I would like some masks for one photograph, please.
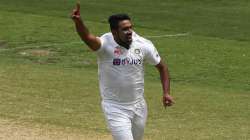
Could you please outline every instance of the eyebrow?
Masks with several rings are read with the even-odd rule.
[[[132,24],[131,26],[125,27],[121,29],[124,29],[133,28]]]

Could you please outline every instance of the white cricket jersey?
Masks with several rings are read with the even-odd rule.
[[[152,43],[148,40],[140,36],[133,32],[132,38],[132,42],[129,49],[127,49],[117,44],[114,39],[112,33],[106,33],[100,37],[102,45],[97,51],[98,60],[98,64],[99,84],[100,88],[101,96],[103,100],[108,102],[123,103],[134,103],[139,100],[144,98],[144,62],[147,62],[153,65],[157,65],[160,61],[160,57],[156,49]]]

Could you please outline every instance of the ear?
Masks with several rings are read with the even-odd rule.
[[[117,36],[118,35],[118,31],[116,29],[112,29],[111,31],[113,35],[113,36]]]
[[[111,31],[113,35],[117,33],[118,32],[114,29],[111,29]]]

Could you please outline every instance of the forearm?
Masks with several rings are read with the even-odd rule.
[[[77,32],[80,37],[83,41],[87,43],[88,41],[89,36],[91,35],[88,29],[85,25],[81,19],[76,19],[78,20],[74,20],[75,25],[76,29]]]
[[[94,50],[94,51],[99,49],[101,44],[97,37],[89,32],[88,28],[86,27],[84,23],[81,19],[80,17],[79,19],[75,19],[74,21],[76,29],[77,32],[81,39],[88,45],[90,49]]]
[[[161,62],[156,66],[160,74],[161,84],[162,84],[163,94],[170,94],[170,78],[168,69],[166,65],[162,62]]]
[[[162,61],[157,65],[156,66],[160,74],[161,81],[163,90],[163,104],[166,108],[168,106],[172,106],[172,105],[174,102],[173,98],[170,95],[170,79],[169,72],[167,66],[168,65],[165,65]]]
[[[166,94],[170,94],[170,80],[169,73],[167,67],[163,67],[160,71],[161,83],[162,83],[163,93]]]

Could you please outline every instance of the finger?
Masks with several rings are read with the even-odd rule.
[[[164,104],[164,108],[166,109],[168,107],[172,106],[172,104]]]
[[[165,101],[166,102],[163,102],[164,107],[166,108],[167,107],[169,103]]]
[[[170,98],[166,98],[165,100],[169,102],[174,103],[175,102],[173,98],[172,97]]]
[[[171,106],[175,103],[174,102],[170,100],[166,100],[164,104],[166,106]]]
[[[76,10],[79,11],[80,11],[80,1],[78,0],[76,6]]]
[[[72,15],[73,13],[74,15],[77,14],[78,11],[75,9],[72,11]]]
[[[168,100],[167,102],[172,104],[176,103],[172,100]]]
[[[170,101],[172,102],[170,103],[175,104],[175,101],[173,100]]]
[[[172,104],[173,103],[170,102],[166,103],[166,106],[171,106]]]
[[[173,105],[170,103],[166,104],[165,103],[165,107],[168,107]]]
[[[80,19],[80,16],[78,15],[72,15],[71,18],[74,19]]]

